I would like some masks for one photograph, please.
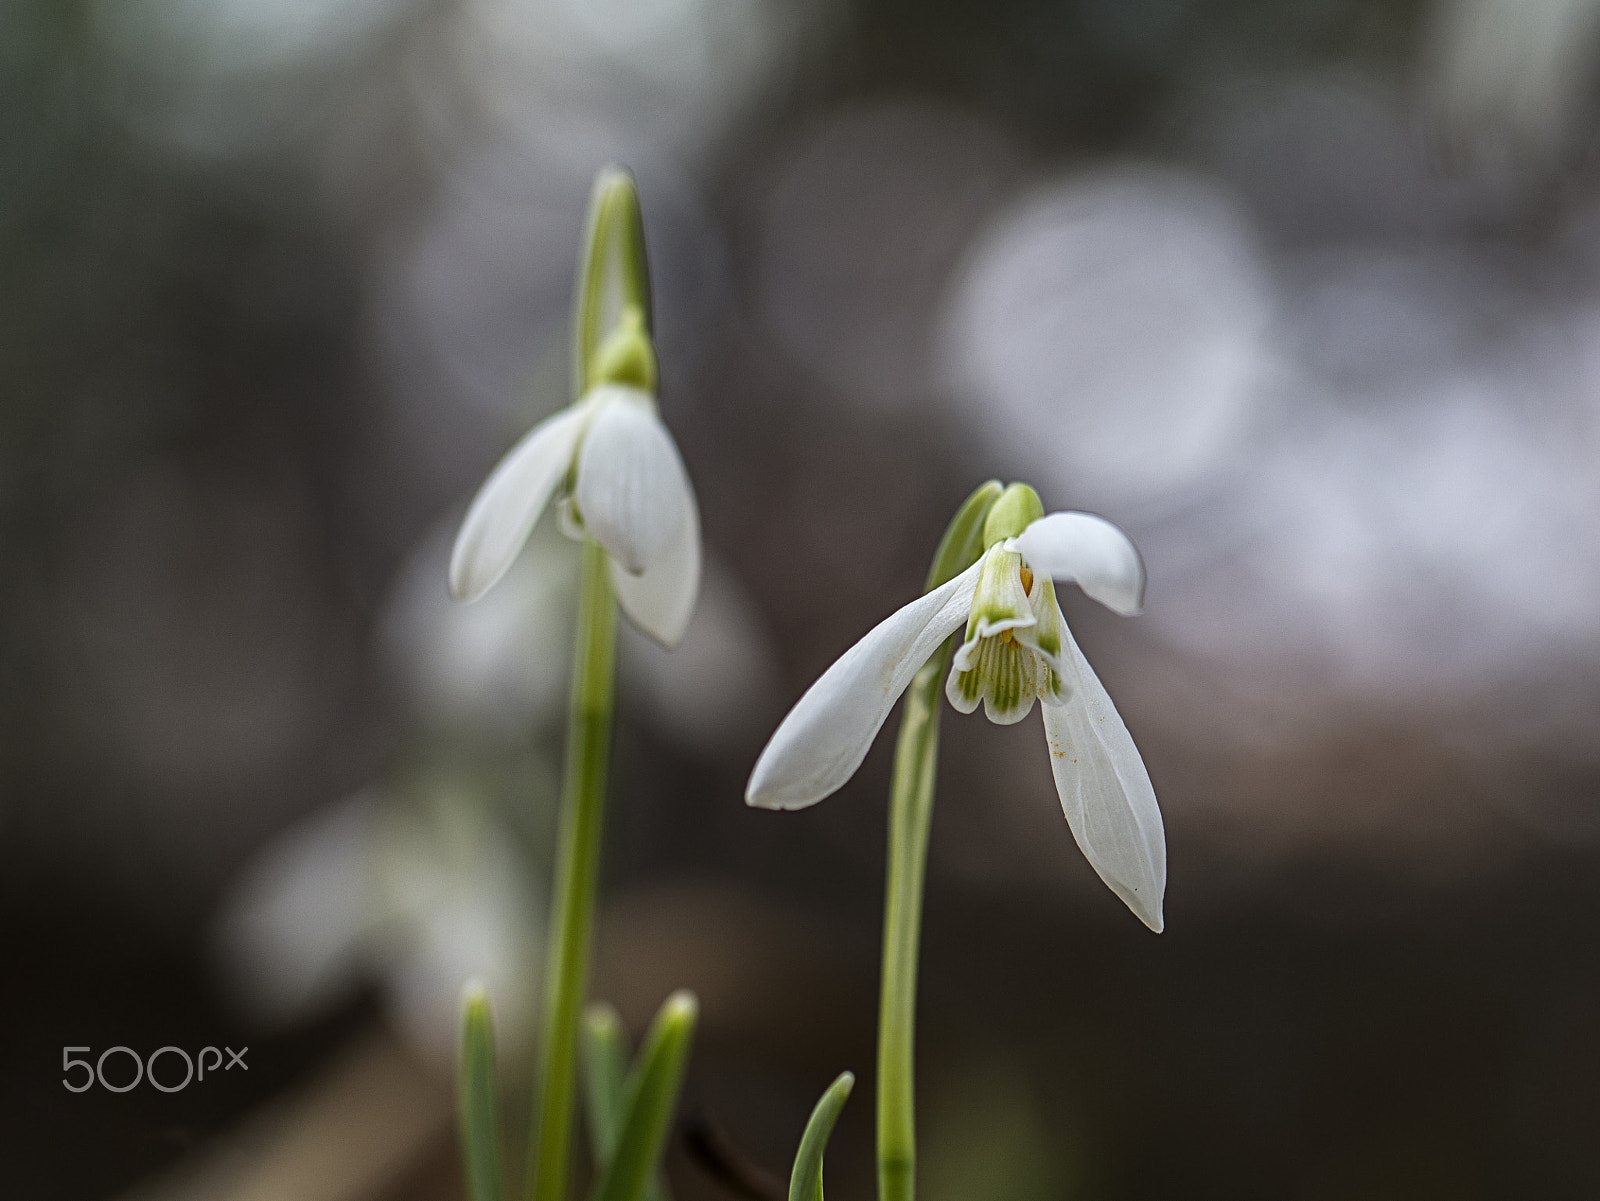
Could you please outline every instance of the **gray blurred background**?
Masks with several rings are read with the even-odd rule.
[[[521,430],[565,402],[567,309],[588,182],[610,160],[638,174],[654,267],[664,414],[696,483],[710,559],[699,616],[676,654],[625,638],[595,986],[639,1029],[670,988],[694,987],[706,1006],[670,1172],[680,1199],[737,1197],[705,1169],[708,1129],[751,1165],[782,1175],[815,1094],[842,1067],[863,1077],[830,1153],[830,1196],[871,1196],[873,1040],[889,738],[837,798],[799,815],[747,812],[742,781],[785,706],[864,629],[915,593],[948,515],[984,477],[1032,481],[1049,507],[1099,511],[1135,537],[1151,571],[1147,613],[1125,622],[1064,591],[1066,613],[1143,750],[1168,823],[1167,933],[1150,936],[1093,877],[1061,820],[1038,730],[947,715],[925,927],[919,1089],[926,1199],[1593,1198],[1600,1187],[1600,197],[1600,5],[1593,0],[1007,0],[981,5],[870,0],[0,0],[0,1192],[27,1198],[455,1198],[448,1081],[456,989],[473,972],[492,982],[509,1077],[524,1076],[548,885],[575,555],[547,522],[503,588],[467,610],[446,601],[443,565],[454,526],[481,477]],[[61,1047],[250,1045],[249,1067],[173,1092],[63,1089]]]

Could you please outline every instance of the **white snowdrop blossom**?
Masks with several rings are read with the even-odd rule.
[[[227,889],[213,932],[223,980],[247,1014],[277,1028],[327,1014],[369,980],[378,983],[387,1010],[410,1046],[430,1062],[448,1065],[455,1055],[460,981],[475,975],[487,981],[500,999],[501,1040],[509,1052],[522,1045],[532,1032],[542,936],[539,916],[543,892],[513,834],[468,788],[449,785],[409,798],[371,787],[300,822],[257,853]]]
[[[1076,582],[1086,594],[1123,616],[1142,611],[1145,568],[1132,542],[1108,520],[1081,511],[1044,514],[1036,493],[1024,485],[1013,485],[993,506],[985,526],[985,551],[973,566],[883,620],[820,676],[782,722],[755,765],[745,794],[748,804],[769,809],[802,809],[832,794],[854,774],[899,696],[948,636],[966,626],[946,682],[946,696],[956,709],[969,714],[982,702],[989,720],[1006,725],[1022,720],[1039,700],[1054,779],[1068,825],[1082,851],[1101,878],[1151,930],[1161,931],[1167,859],[1162,818],[1144,763],[1113,703],[1071,635],[1056,599],[1053,580]]]
[[[674,646],[684,634],[695,605],[701,573],[700,525],[695,497],[675,443],[659,417],[652,391],[629,382],[600,382],[573,405],[538,424],[507,453],[477,493],[455,542],[449,572],[451,594],[459,601],[475,600],[502,577],[522,548],[546,505],[555,497],[562,507],[563,529],[576,538],[593,537],[609,555],[612,581],[621,607],[637,626],[666,647]]]

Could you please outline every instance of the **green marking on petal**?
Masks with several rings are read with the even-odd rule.
[[[976,637],[989,637],[1007,629],[1034,625],[1037,620],[1021,581],[1022,556],[1017,552],[993,547],[987,553],[975,592],[965,638],[969,643]]]
[[[946,694],[954,708],[965,713],[971,713],[982,699],[987,717],[998,724],[1010,724],[1020,720],[1030,712],[1036,699],[1042,695],[1056,700],[1058,691],[1054,673],[1047,662],[1032,648],[1013,637],[1010,630],[996,636],[980,638],[963,648],[967,653],[962,661],[953,666],[947,681]]]

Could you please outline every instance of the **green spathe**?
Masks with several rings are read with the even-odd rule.
[[[1006,539],[1017,537],[1031,524],[1044,516],[1044,509],[1038,494],[1031,486],[1019,482],[1007,486],[989,510],[984,529],[984,546],[989,548]]]

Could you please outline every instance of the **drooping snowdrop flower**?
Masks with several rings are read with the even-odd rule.
[[[670,648],[682,637],[694,609],[701,569],[700,529],[696,501],[677,447],[656,411],[654,357],[638,311],[628,307],[597,356],[596,382],[576,403],[538,424],[503,457],[475,497],[455,543],[448,574],[452,595],[461,602],[476,599],[505,575],[552,497],[561,505],[562,528],[574,538],[593,537],[610,556],[611,580],[623,611],[647,634]]]
[[[1167,860],[1162,819],[1146,769],[1125,725],[1070,633],[1056,599],[1053,580],[1075,581],[1086,594],[1120,614],[1133,615],[1142,609],[1146,570],[1131,540],[1104,518],[1081,512],[1045,513],[1035,491],[1015,483],[994,504],[984,524],[984,552],[970,568],[883,620],[820,677],[780,725],[755,765],[745,795],[749,805],[774,809],[802,809],[832,794],[855,773],[900,694],[946,638],[966,625],[946,683],[946,696],[957,710],[970,714],[981,702],[989,719],[1001,725],[1021,721],[1039,700],[1055,783],[1071,832],[1098,875],[1151,929],[1160,932]]]
[[[418,796],[372,787],[306,819],[258,851],[227,890],[212,933],[224,982],[245,1012],[271,1028],[311,1020],[350,998],[364,982],[377,983],[390,1018],[412,1048],[432,1063],[447,1064],[454,1057],[461,980],[476,975],[491,983],[501,1002],[501,1032],[508,1050],[525,1045],[532,1031],[540,949],[542,893],[516,836],[467,788],[447,781]]]

